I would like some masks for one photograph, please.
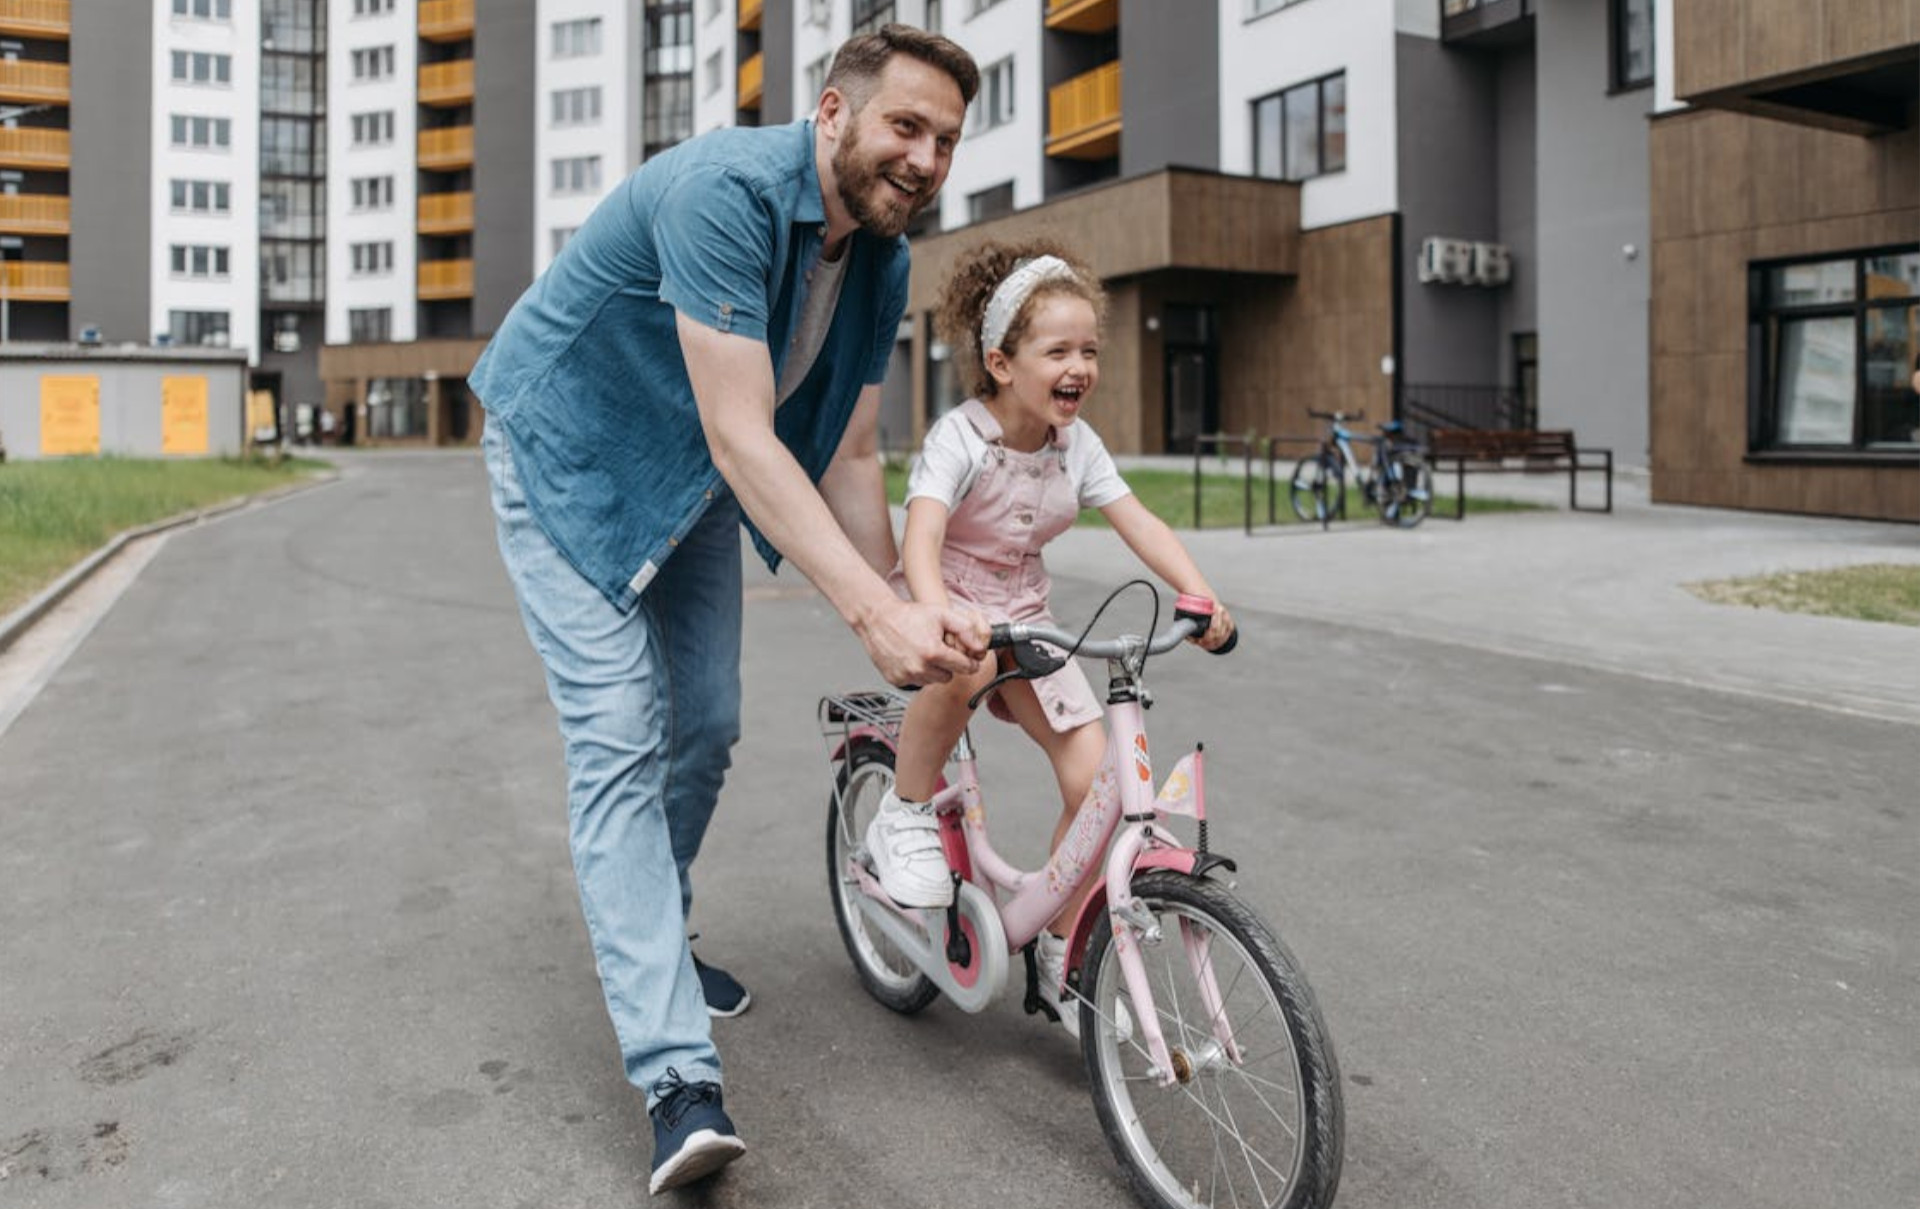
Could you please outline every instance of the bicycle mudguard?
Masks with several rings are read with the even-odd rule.
[[[1209,869],[1225,862],[1212,854],[1203,854],[1192,848],[1165,846],[1143,850],[1135,861],[1132,869],[1135,875],[1152,870],[1165,869],[1197,877]],[[1077,969],[1083,960],[1086,946],[1097,922],[1107,911],[1106,885],[1103,881],[1081,906],[1068,937],[1067,964],[1069,969]]]
[[[865,741],[872,741],[892,750],[897,749],[895,737],[884,729],[872,726],[859,726],[849,730],[845,737],[831,747],[829,754],[829,763],[836,763],[841,760],[856,746]]]

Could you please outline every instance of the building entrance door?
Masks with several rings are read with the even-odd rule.
[[[1219,428],[1216,351],[1214,341],[1215,320],[1212,307],[1170,304],[1163,309],[1162,320],[1164,364],[1164,452],[1183,453],[1192,452],[1196,438]]]

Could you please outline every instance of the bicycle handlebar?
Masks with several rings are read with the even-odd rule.
[[[1205,611],[1187,608],[1186,603],[1190,598],[1182,597],[1176,608],[1174,623],[1159,634],[1145,640],[1135,635],[1124,635],[1115,639],[1082,641],[1081,637],[1050,626],[1004,623],[991,626],[989,647],[995,649],[1008,648],[1027,641],[1045,642],[1081,657],[1123,659],[1140,653],[1143,642],[1145,655],[1156,655],[1166,652],[1192,636],[1204,632],[1212,612],[1212,602],[1207,602]],[[1237,645],[1238,631],[1237,625],[1222,645],[1208,653],[1225,656]]]
[[[1309,409],[1307,414],[1311,417],[1326,420],[1336,423],[1365,420],[1366,416],[1365,410],[1354,413],[1336,412],[1323,412]]]

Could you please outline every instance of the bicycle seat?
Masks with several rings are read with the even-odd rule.
[[[1401,433],[1404,429],[1404,425],[1401,421],[1395,420],[1390,420],[1381,423],[1379,427],[1381,432],[1392,435]]]

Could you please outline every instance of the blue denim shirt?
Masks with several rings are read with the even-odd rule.
[[[654,157],[614,189],[509,312],[469,375],[469,386],[505,432],[535,520],[569,562],[619,608],[628,609],[724,484],[710,457],[676,331],[676,310],[711,328],[766,342],[776,382],[803,307],[806,269],[817,260],[826,228],[810,120],[785,126],[716,130]],[[851,237],[842,288],[825,342],[802,385],[775,413],[775,432],[815,483],[829,466],[862,387],[882,381],[905,306],[909,262],[906,239],[881,239],[861,230]],[[781,557],[756,530],[753,542],[773,569]]]

